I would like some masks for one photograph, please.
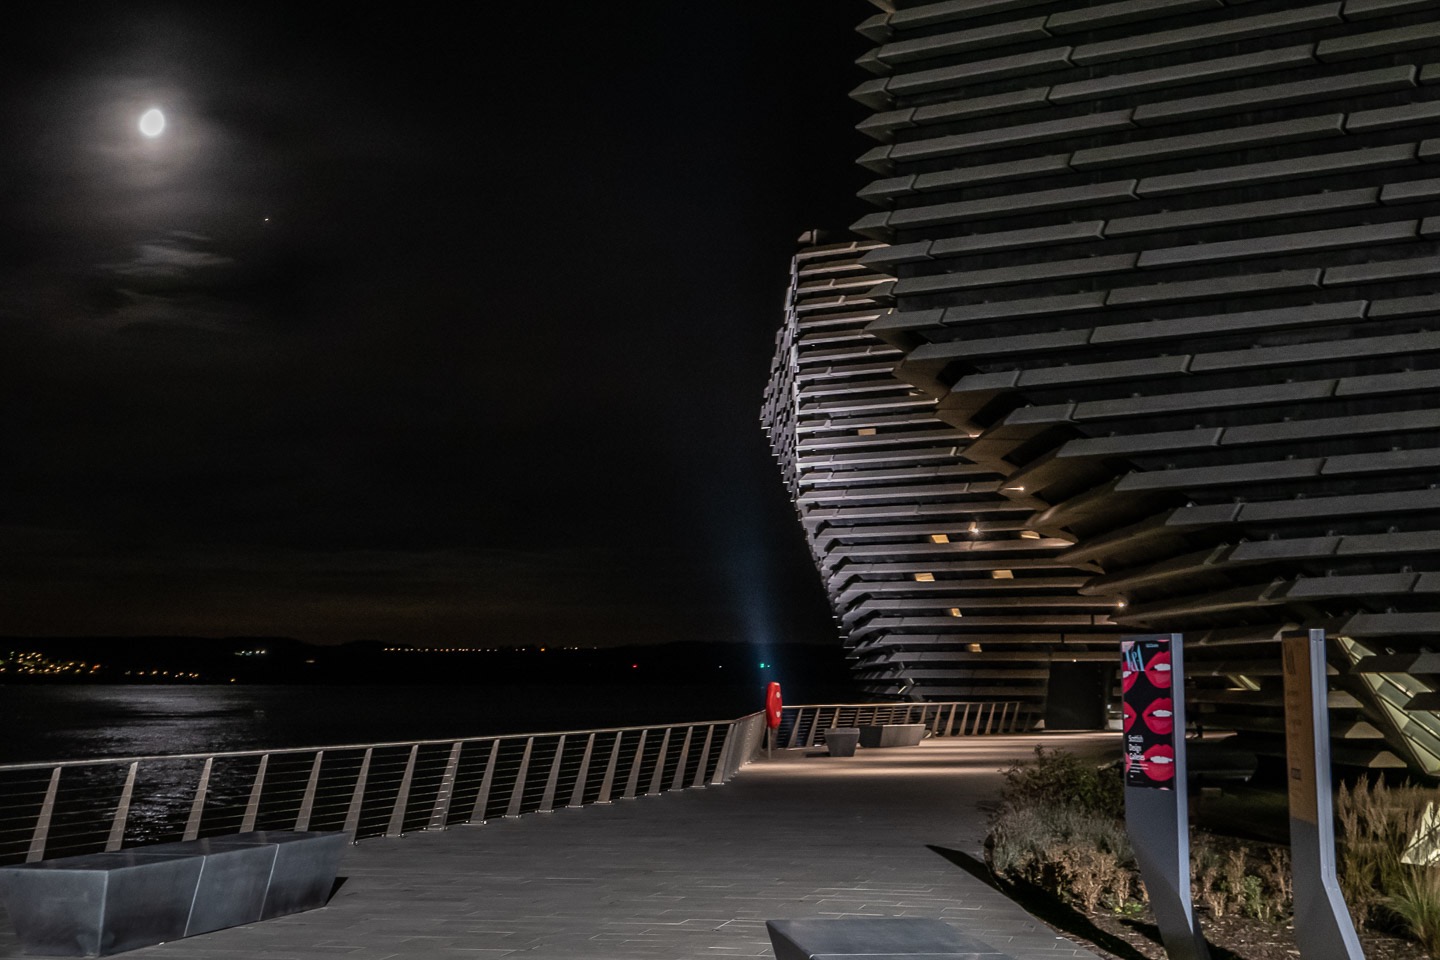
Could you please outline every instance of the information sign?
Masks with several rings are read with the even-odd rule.
[[[1336,873],[1329,729],[1325,631],[1316,629],[1284,636],[1281,643],[1283,672],[1289,794],[1295,936],[1302,960],[1363,960],[1363,952],[1341,892]]]
[[[1169,790],[1175,788],[1176,773],[1175,698],[1172,689],[1173,665],[1170,635],[1125,640],[1121,642],[1122,662],[1122,706],[1126,786]]]
[[[1121,666],[1126,826],[1169,960],[1208,960],[1208,950],[1195,915],[1191,894],[1187,780],[1185,763],[1183,646],[1181,634],[1137,636],[1121,640]]]

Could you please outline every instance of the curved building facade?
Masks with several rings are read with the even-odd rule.
[[[1103,723],[1115,658],[1113,600],[1079,592],[1100,568],[1058,559],[1073,544],[1066,536],[1042,536],[1028,523],[1044,503],[1003,490],[1013,469],[975,463],[964,456],[971,439],[937,417],[937,400],[893,376],[902,352],[865,331],[891,311],[874,291],[886,279],[861,261],[884,252],[884,244],[864,241],[809,245],[797,254],[762,417],[860,681],[871,694],[918,699],[1020,700],[1029,723],[1045,720],[1053,727],[1097,726]]]
[[[962,461],[1005,477],[997,495],[1030,506],[1019,523],[1048,542],[1067,542],[1053,560],[1093,572],[1078,593],[1116,604],[1112,619],[1129,631],[1184,632],[1192,712],[1212,726],[1239,729],[1261,753],[1283,750],[1279,637],[1287,630],[1323,627],[1331,637],[1332,725],[1338,762],[1440,773],[1440,357],[1440,218],[1429,216],[1440,193],[1440,4],[1410,0],[1173,0],[1163,3],[951,0],[887,5],[860,28],[877,45],[859,63],[874,76],[851,94],[874,111],[860,128],[879,143],[859,160],[876,178],[861,195],[878,208],[852,228],[883,245],[865,252],[861,264],[892,279],[869,290],[877,315],[865,329],[897,351],[896,375],[936,403],[932,414],[964,438]]]

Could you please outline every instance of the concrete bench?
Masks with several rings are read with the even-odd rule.
[[[860,746],[870,748],[915,746],[919,744],[928,730],[924,724],[883,724],[860,726]]]
[[[863,956],[868,960],[922,956],[933,959],[960,957],[972,960],[1000,960],[1006,955],[980,940],[959,932],[942,921],[923,918],[846,918],[842,919],[804,919],[767,921],[767,928],[776,960],[823,960]]]
[[[860,729],[852,727],[842,728],[829,728],[823,732],[824,742],[830,756],[835,757],[853,757],[861,734]]]
[[[322,906],[333,888],[340,860],[351,838],[344,832],[260,832],[192,841],[149,845],[123,851],[65,858],[0,868],[0,893],[25,952],[51,956],[102,956]]]

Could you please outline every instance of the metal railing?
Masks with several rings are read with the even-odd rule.
[[[524,815],[726,782],[754,757],[761,744],[763,713],[735,720],[490,737],[4,765],[0,767],[0,864],[119,849],[136,844],[268,829],[299,830],[347,830],[357,840]]]
[[[1021,729],[1022,701],[969,701],[910,703],[797,705],[783,707],[780,727],[777,732],[776,744],[784,748],[820,746],[825,729],[880,724],[925,724],[934,736],[962,736],[1013,733]]]

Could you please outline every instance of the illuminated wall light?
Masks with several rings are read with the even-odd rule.
[[[958,607],[953,607],[949,609],[949,613],[951,617],[958,618],[962,617],[963,615],[961,611]]]
[[[938,534],[933,534],[929,536],[932,543],[939,544],[949,543],[950,541],[948,535],[942,533]]]
[[[860,428],[855,432],[860,436],[873,436],[877,434],[876,428],[870,427],[865,428]]]
[[[934,574],[930,572],[921,572],[913,574],[914,580],[918,582],[934,582],[935,578]]]
[[[973,653],[983,653],[982,646],[980,643],[970,643],[967,647],[968,652]]]
[[[1116,602],[1116,607],[1122,609],[1128,606],[1127,600],[1122,599]]]
[[[1038,532],[1030,530],[1020,530],[1020,538],[1039,540],[1042,539],[1042,535]]]
[[[1013,571],[1006,569],[998,569],[991,572],[992,579],[1014,579]]]

